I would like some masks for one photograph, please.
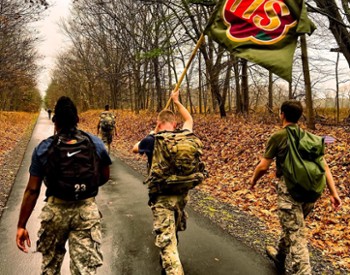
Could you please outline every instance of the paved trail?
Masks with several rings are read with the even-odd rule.
[[[113,164],[111,168],[111,182],[101,188],[97,200],[103,216],[103,241],[102,248],[104,255],[104,265],[98,270],[98,274],[123,274],[148,275],[160,274],[159,259],[158,252],[153,243],[151,212],[147,205],[147,189],[142,183],[143,177],[118,159],[113,158]],[[186,275],[268,275],[277,274],[270,262],[230,236],[214,224],[194,212],[188,207],[190,217],[187,230],[179,234],[180,240],[179,249]],[[38,216],[43,205],[45,187],[43,186],[38,203],[27,226],[33,243],[30,253],[26,254],[19,251],[15,244],[16,225],[23,193],[29,176],[28,172],[31,156],[33,149],[40,141],[53,133],[53,124],[48,120],[46,112],[42,111],[23,160],[5,210],[0,221],[0,275],[40,274],[41,255],[35,252],[36,235],[39,228]],[[70,274],[68,254],[63,262],[62,274]]]

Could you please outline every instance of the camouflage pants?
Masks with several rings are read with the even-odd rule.
[[[186,230],[186,223],[187,215],[184,209],[186,205],[188,198],[187,194],[183,195],[158,196],[150,203],[153,215],[153,231],[155,235],[155,245],[160,248],[160,255],[163,269],[164,269],[167,275],[180,275],[184,274],[177,247],[178,242],[177,237],[177,232]]]
[[[305,222],[306,216],[312,211],[314,204],[312,203],[303,203],[295,201],[288,192],[286,185],[283,179],[281,179],[278,184],[277,188],[278,198],[278,214],[282,228],[282,235],[279,242],[278,250],[280,255],[286,259],[286,265],[291,267],[292,274],[301,275],[311,275],[312,272],[309,258],[309,253],[307,245]]]
[[[111,144],[112,142],[113,136],[113,132],[111,131],[106,132],[106,131],[101,130],[101,138],[104,144],[105,143],[107,145]]]
[[[42,264],[42,274],[48,275],[59,274],[64,256],[66,252],[65,245],[68,239],[70,258],[70,266],[71,274],[96,274],[96,268],[102,265],[102,255],[100,251],[101,237],[101,215],[95,202],[90,202],[54,203],[48,203],[44,206],[40,215],[41,223],[41,227],[38,233],[37,251],[41,252],[43,257]]]

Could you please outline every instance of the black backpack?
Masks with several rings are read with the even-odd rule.
[[[100,159],[96,151],[95,145],[88,134],[80,130],[76,130],[67,134],[58,134],[53,137],[53,143],[49,146],[47,154],[47,163],[45,167],[45,183],[48,189],[47,195],[48,194],[64,200],[70,201],[81,200],[91,197],[96,196],[98,192],[99,182],[99,169]]]

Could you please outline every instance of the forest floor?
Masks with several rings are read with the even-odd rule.
[[[281,127],[276,121],[262,117],[249,120],[232,116],[223,119],[216,115],[197,115],[193,117],[195,122],[194,131],[202,140],[205,146],[203,159],[209,172],[210,176],[203,184],[195,188],[191,193],[191,206],[197,211],[208,217],[235,237],[264,255],[266,244],[276,244],[281,230],[276,212],[276,199],[274,169],[264,176],[253,191],[249,191],[249,179],[252,175],[253,171],[264,151],[264,147],[269,135]],[[315,274],[350,274],[350,190],[349,186],[350,170],[350,128],[345,127],[323,126],[317,125],[316,130],[311,131],[317,134],[335,137],[335,143],[327,144],[326,151],[326,157],[336,182],[341,197],[344,205],[340,211],[334,212],[331,207],[328,196],[328,191],[318,200],[312,213],[307,219],[308,237],[310,243],[311,261]],[[0,194],[0,215],[4,207],[18,168],[34,125],[36,114],[18,113],[18,117],[12,113],[0,112],[0,173],[1,177]],[[137,115],[129,111],[116,111],[118,134],[112,145],[112,152],[122,159],[133,168],[145,175],[146,171],[146,160],[144,156],[135,155],[131,153],[131,149],[134,144],[145,136],[155,127],[156,113],[143,112]],[[82,113],[80,117],[80,128],[95,134],[99,111],[95,110]]]
[[[195,115],[194,120],[194,131],[201,139],[205,146],[203,159],[209,172],[210,177],[192,192],[191,201],[191,206],[217,223],[231,234],[245,242],[253,248],[265,254],[265,244],[276,244],[281,231],[277,215],[274,166],[261,180],[253,191],[249,191],[249,181],[255,167],[263,154],[265,145],[268,138],[273,132],[281,128],[277,120],[268,117],[250,118],[256,122],[232,116],[221,118],[216,115]],[[334,212],[330,203],[328,191],[318,200],[312,213],[307,219],[308,237],[310,241],[311,259],[315,274],[350,274],[350,189],[349,185],[350,173],[350,127],[317,126],[313,133],[323,136],[327,135],[335,138],[335,142],[326,145],[326,158],[331,170],[344,205],[340,211]],[[146,157],[134,155],[131,151],[133,145],[148,134],[155,127],[156,119],[156,113],[142,112],[137,115],[128,111],[116,111],[118,135],[113,142],[112,147],[115,153],[136,170],[146,175]],[[89,111],[81,115],[81,127],[95,133],[98,120],[99,111]],[[331,262],[332,270],[328,270],[331,266],[326,264],[327,261]]]
[[[37,118],[37,114],[21,112],[0,112],[0,218],[2,213],[2,212],[6,206],[7,199],[11,190],[15,178],[22,161],[27,145],[29,141]]]

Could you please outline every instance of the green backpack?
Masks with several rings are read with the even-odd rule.
[[[326,184],[325,170],[323,160],[325,146],[323,138],[303,130],[298,127],[286,127],[288,139],[288,150],[282,166],[283,170],[283,175],[289,192],[296,201],[305,202],[315,202],[322,194]]]
[[[187,192],[202,182],[206,175],[205,166],[201,159],[203,145],[200,139],[194,134],[187,130],[180,130],[170,132],[166,131],[158,133],[154,135],[155,139],[152,163],[150,170],[149,175],[145,181],[148,185],[150,194],[179,194]]]

